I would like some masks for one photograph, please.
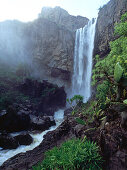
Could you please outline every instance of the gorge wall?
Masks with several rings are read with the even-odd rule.
[[[109,43],[111,41],[115,39],[116,37],[114,35],[114,28],[115,24],[119,22],[122,14],[126,12],[127,10],[127,0],[110,0],[108,3],[101,8],[100,9],[98,16],[98,18],[96,26],[95,42],[94,55],[98,54],[102,57],[103,57],[108,54],[110,50]]]
[[[3,60],[7,60],[7,63],[16,63],[25,61],[31,64],[33,68],[32,70],[33,74],[38,75],[43,79],[46,79],[59,85],[65,85],[71,82],[71,74],[73,70],[73,57],[75,38],[75,32],[78,28],[83,27],[88,23],[88,19],[84,17],[78,16],[71,16],[68,12],[63,9],[59,7],[51,8],[45,7],[47,8],[43,8],[37,19],[32,22],[26,23],[22,23],[18,21],[6,21],[0,23],[0,37],[2,37],[0,43],[0,56],[3,56]]]

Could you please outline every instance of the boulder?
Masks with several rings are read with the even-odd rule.
[[[43,80],[43,82],[39,82],[36,80],[26,79],[23,84],[21,84],[18,88],[21,92],[28,96],[33,97],[31,98],[35,98],[39,101],[38,102],[34,108],[38,113],[42,112],[44,116],[45,115],[53,116],[55,111],[58,109],[65,107],[66,103],[66,94],[64,88],[65,87],[58,87],[58,86],[48,82],[49,81]]]
[[[42,118],[32,115],[30,116],[31,122],[30,123],[32,131],[33,130],[38,130],[43,131],[49,129],[49,127],[54,126],[52,125],[56,125],[56,124],[54,119],[50,119],[50,117],[42,117]]]
[[[0,147],[4,149],[16,149],[19,145],[18,141],[16,140],[14,140],[16,139],[8,135],[0,135]]]
[[[0,131],[12,132],[16,132],[20,131],[27,130],[29,129],[30,119],[29,112],[27,111],[22,110],[18,111],[12,106],[8,107],[6,114],[0,114]]]
[[[18,135],[13,137],[13,136],[6,134],[1,134],[0,137],[0,147],[4,149],[15,149],[20,145],[29,145],[33,142],[33,138],[27,133],[25,133]]]
[[[23,134],[18,135],[13,138],[18,142],[19,145],[29,145],[33,142],[33,138],[27,133],[23,133]]]

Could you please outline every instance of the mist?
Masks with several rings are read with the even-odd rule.
[[[0,63],[6,67],[11,68],[12,71],[14,71],[20,68],[21,67],[28,67],[26,68],[30,70],[30,76],[35,77],[39,77],[40,75],[38,74],[40,74],[37,68],[37,66],[33,60],[33,56],[32,56],[34,45],[34,40],[32,37],[33,32],[30,33],[31,28],[31,23],[24,23],[17,20],[6,20],[8,21],[0,22]]]

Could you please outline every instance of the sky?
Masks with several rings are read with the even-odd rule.
[[[86,17],[90,19],[96,17],[98,12],[99,7],[101,7],[109,1],[110,0],[0,0],[0,21],[11,19],[11,20],[16,19],[24,22],[31,21],[37,18],[39,13],[41,12],[42,7],[47,6],[52,7],[59,6],[68,11],[71,15],[76,15],[74,16],[80,15]]]

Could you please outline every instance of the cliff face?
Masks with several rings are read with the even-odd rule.
[[[110,0],[110,2],[105,5],[105,6],[100,9],[98,16],[96,28],[95,41],[94,55],[99,54],[100,56],[104,56],[109,53],[110,50],[109,45],[109,41],[111,41],[115,39],[116,37],[114,35],[114,28],[115,24],[119,22],[122,14],[126,12],[127,10],[127,0]]]
[[[57,6],[58,7],[53,8],[47,7],[42,8],[42,10],[40,14],[39,13],[39,18],[45,18],[56,23],[60,26],[66,27],[64,28],[71,30],[69,31],[74,31],[80,28],[85,26],[88,22],[88,19],[86,17],[78,16],[74,16],[70,15],[67,11]]]
[[[43,18],[39,18],[39,19],[29,24],[29,25],[25,31],[27,39],[28,39],[28,46],[30,46],[32,52],[32,56],[34,61],[38,66],[38,68],[44,79],[45,78],[50,79],[50,81],[57,79],[60,79],[69,81],[70,79],[70,73],[72,70],[73,61],[74,41],[74,33],[68,30],[63,27],[58,26],[56,23]]]
[[[71,75],[73,67],[73,57],[75,37],[75,30],[86,25],[89,19],[79,16],[77,17],[69,15],[67,11],[64,10],[59,7],[55,8],[43,8],[39,18],[32,22],[26,23],[21,23],[17,21],[8,21],[0,24],[0,38],[2,35],[2,41],[0,41],[0,53],[5,59],[5,55],[7,60],[14,59],[10,61],[16,62],[14,60],[21,60],[31,62],[36,65],[33,70],[43,79],[47,79],[61,85],[71,82]]]

